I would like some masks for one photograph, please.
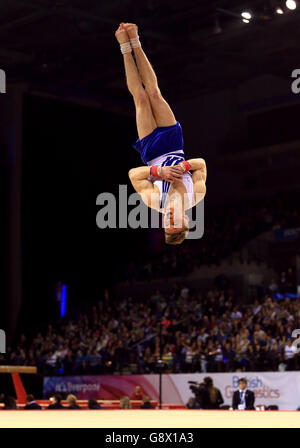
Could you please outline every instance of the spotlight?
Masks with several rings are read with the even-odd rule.
[[[249,23],[251,21],[247,19],[243,19],[244,24],[245,23]]]
[[[283,9],[279,7],[276,9],[276,13],[279,14],[284,14],[283,10],[281,10]]]
[[[297,6],[296,1],[292,0],[287,0],[286,3],[286,7],[291,10],[295,10]]]
[[[253,17],[252,16],[249,12],[244,11],[246,12],[241,13],[241,15],[244,19],[249,20]]]

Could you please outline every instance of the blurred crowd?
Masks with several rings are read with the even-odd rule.
[[[100,374],[125,373],[150,373],[157,372],[160,356],[167,372],[211,372],[300,370],[300,360],[293,340],[292,333],[294,329],[300,328],[300,298],[293,299],[285,297],[281,300],[274,300],[271,296],[274,290],[293,287],[293,271],[290,269],[267,287],[264,297],[251,304],[243,304],[241,298],[236,296],[235,291],[229,287],[225,289],[216,288],[203,294],[196,290],[190,290],[188,285],[174,285],[169,294],[162,294],[159,290],[151,296],[140,301],[129,298],[117,301],[110,298],[108,294],[96,305],[77,312],[72,317],[53,323],[33,334],[22,334],[14,346],[7,348],[7,354],[1,358],[1,364],[24,365],[36,365],[40,373],[46,375]]]
[[[186,240],[183,244],[176,247],[164,244],[162,232],[154,232],[153,239],[161,237],[161,242],[154,241],[152,245],[158,249],[147,259],[129,262],[124,268],[120,276],[124,280],[147,280],[187,275],[200,265],[219,265],[224,258],[241,249],[245,243],[265,231],[273,229],[299,228],[300,224],[300,217],[297,199],[291,194],[287,195],[283,194],[273,198],[256,201],[248,201],[229,208],[225,206],[211,210],[205,206],[205,236],[201,239]],[[253,260],[260,262],[264,260]]]

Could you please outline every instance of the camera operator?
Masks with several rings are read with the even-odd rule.
[[[190,384],[191,384],[190,389],[193,393],[195,395],[195,399],[194,402],[197,407],[201,409],[203,409],[203,395],[205,392],[205,387],[204,383],[199,384],[199,383],[192,381],[187,382]]]
[[[213,386],[213,381],[211,377],[206,377],[202,383],[188,382],[193,385],[189,387],[195,395],[196,401],[199,405],[199,409],[219,409],[220,405],[225,402],[224,401],[220,390]]]
[[[213,385],[213,381],[211,377],[205,377],[203,382],[205,387],[205,392],[203,395],[203,409],[219,409],[220,407],[224,402],[222,395],[219,389],[217,388]]]

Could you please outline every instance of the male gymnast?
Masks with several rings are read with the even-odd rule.
[[[156,75],[141,46],[139,38],[137,25],[132,23],[121,23],[115,34],[123,54],[127,85],[135,103],[137,129],[139,138],[133,146],[140,154],[142,162],[147,165],[131,169],[128,174],[134,188],[141,196],[146,205],[164,214],[164,221],[165,241],[169,244],[179,244],[183,242],[189,231],[188,218],[184,211],[195,205],[203,199],[206,193],[206,178],[207,174],[205,161],[201,158],[191,159],[186,162],[183,147],[183,138],[181,125],[177,121],[169,105],[162,96],[159,88]],[[132,49],[134,53],[132,57]]]

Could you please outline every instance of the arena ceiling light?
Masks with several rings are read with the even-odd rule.
[[[220,8],[216,8],[216,12],[222,14],[236,18],[241,19],[245,23],[249,23],[252,18],[252,14],[248,11],[243,11],[242,13],[234,12]]]
[[[252,17],[251,13],[250,13],[246,11],[245,11],[241,13],[241,15],[243,18],[244,19],[249,21],[249,19],[250,21]]]
[[[279,7],[276,9],[276,13],[279,14],[284,14],[283,9]]]
[[[292,0],[287,0],[286,3],[286,7],[291,10],[295,10],[297,6],[296,1]]]

